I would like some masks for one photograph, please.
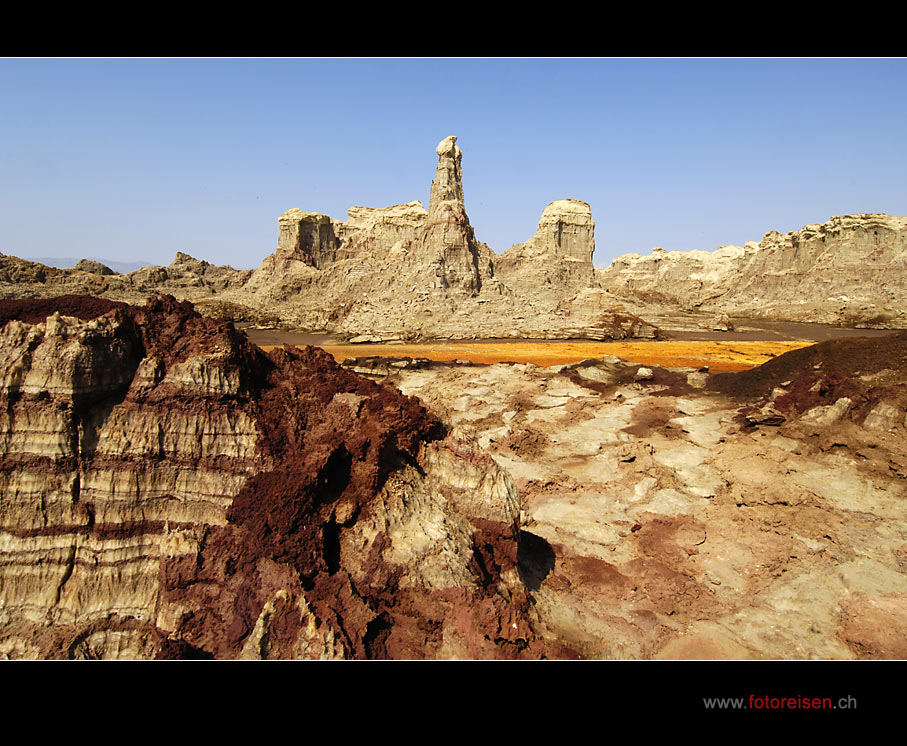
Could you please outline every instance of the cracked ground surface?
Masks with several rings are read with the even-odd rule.
[[[745,401],[718,392],[709,373],[692,369],[645,368],[610,356],[571,365],[547,367],[526,364],[431,366],[415,369],[390,369],[391,379],[404,393],[418,396],[449,426],[470,437],[514,477],[521,496],[522,524],[521,571],[532,593],[540,627],[589,658],[715,658],[830,659],[907,657],[907,455],[903,389],[886,379],[888,399],[848,420],[842,401],[773,418],[743,420]],[[756,404],[767,406],[798,384],[786,381]]]

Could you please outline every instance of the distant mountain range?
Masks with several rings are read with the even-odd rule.
[[[132,272],[146,266],[151,266],[153,262],[144,261],[130,262],[121,262],[92,256],[79,258],[63,257],[20,257],[30,261],[61,269],[70,269],[83,258],[85,258],[102,263],[111,269],[119,273],[127,273]]]

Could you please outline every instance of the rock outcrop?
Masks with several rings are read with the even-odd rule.
[[[229,266],[215,266],[205,261],[196,259],[182,252],[177,252],[170,266],[148,266],[127,274],[118,274],[98,262],[83,259],[71,270],[59,269],[10,256],[0,255],[0,297],[9,299],[58,297],[64,295],[90,295],[129,303],[143,302],[164,287],[184,299],[195,301],[213,300],[215,296],[231,288],[244,285],[253,273],[249,270],[237,270]]]
[[[343,223],[334,222],[334,230],[342,246],[341,257],[345,259],[353,258],[361,247],[385,247],[389,253],[394,251],[394,247],[408,244],[414,241],[426,224],[428,214],[421,202],[414,201],[401,205],[395,205],[383,208],[372,208],[357,206],[348,208],[348,220]]]
[[[636,317],[639,328],[701,329],[718,319],[720,328],[731,328],[734,319],[765,319],[898,329],[907,325],[907,218],[876,214],[846,215],[784,235],[769,231],[761,241],[707,251],[669,252],[656,247],[650,255],[629,254],[618,257],[607,270],[594,268],[594,224],[590,204],[577,199],[557,199],[544,209],[534,236],[499,255],[477,239],[466,211],[462,151],[453,135],[437,144],[438,159],[427,208],[417,201],[382,208],[350,207],[346,221],[294,208],[279,216],[277,248],[254,272],[214,266],[180,253],[169,267],[146,267],[126,275],[108,275],[100,268],[83,264],[72,270],[60,270],[0,255],[0,297],[42,297],[79,293],[136,303],[162,291],[196,303],[207,313],[230,319],[345,336],[360,341],[475,338],[608,339],[616,317]]]
[[[280,216],[277,254],[282,258],[305,262],[319,269],[323,269],[335,260],[338,246],[338,241],[333,229],[331,219],[325,215],[303,211],[298,209],[291,209]]]
[[[101,263],[93,260],[82,259],[73,266],[73,270],[88,272],[104,276],[109,276],[117,274],[116,272],[109,267]]]
[[[589,204],[576,199],[562,199],[551,203],[543,210],[536,235],[521,246],[523,255],[548,254],[568,258],[585,265],[592,264],[594,248],[594,222]]]
[[[743,247],[726,246],[714,251],[667,252],[656,248],[650,256],[631,254],[617,258],[608,269],[595,272],[600,286],[620,299],[638,301],[641,306],[727,314],[740,317],[896,328],[907,325],[907,218],[878,214],[845,215],[783,235],[772,230],[759,243],[749,242]]]
[[[428,219],[425,229],[417,239],[416,252],[421,261],[435,268],[436,276],[441,287],[464,291],[469,294],[476,294],[481,287],[480,261],[474,233],[466,214],[464,199],[461,162],[463,153],[456,144],[456,136],[448,136],[436,147],[439,159],[434,180],[431,186]]]
[[[562,199],[549,204],[543,212],[535,235],[525,243],[513,246],[494,261],[495,272],[505,284],[525,291],[532,287],[535,293],[547,293],[555,303],[566,301],[575,293],[593,287],[594,267],[592,260],[594,249],[594,224],[590,207],[587,203],[573,199]]]
[[[163,297],[141,307],[88,298],[0,302],[0,652],[11,658],[115,658],[184,657],[249,658],[514,657],[545,654],[530,626],[529,601],[517,571],[519,505],[512,479],[464,437],[446,436],[440,422],[416,400],[344,370],[321,350],[283,348],[266,355],[229,324],[200,316],[188,304]]]
[[[278,251],[265,259],[246,285],[223,294],[224,301],[261,310],[279,308],[285,322],[307,329],[344,334],[357,341],[435,338],[520,337],[554,338],[587,337],[598,339],[633,335],[634,324],[614,324],[615,316],[629,317],[624,303],[599,304],[587,318],[581,303],[574,312],[565,312],[563,303],[593,283],[594,224],[588,204],[575,200],[558,200],[545,209],[536,236],[499,257],[476,238],[465,208],[461,151],[452,135],[437,145],[438,160],[427,211],[419,201],[378,209],[351,207],[347,222],[332,221],[328,216],[291,210],[281,215]]]

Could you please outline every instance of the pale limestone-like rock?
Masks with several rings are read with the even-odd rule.
[[[770,406],[766,406],[755,412],[746,415],[746,422],[751,425],[756,425],[779,426],[785,422],[787,417]]]
[[[432,183],[430,194],[429,217],[437,217],[444,202],[455,202],[462,206],[464,199],[462,176],[462,151],[456,144],[457,136],[448,136],[438,144],[436,151],[439,157],[435,178]]]
[[[717,315],[712,324],[712,329],[718,331],[734,331],[734,326],[725,312]]]
[[[645,257],[633,253],[616,258],[608,269],[596,271],[600,285],[622,299],[636,298],[644,303],[689,310],[709,310],[759,318],[883,327],[902,327],[907,321],[903,308],[907,295],[907,276],[903,270],[907,251],[907,218],[879,214],[862,214],[831,217],[826,223],[811,225],[784,235],[770,230],[759,243],[749,242],[743,247],[725,246],[713,252],[693,251],[657,251]]]
[[[415,240],[420,230],[424,228],[428,214],[421,202],[414,201],[401,205],[395,205],[383,208],[373,208],[353,206],[348,209],[348,219],[345,223],[333,222],[334,232],[341,244],[336,253],[338,258],[343,259],[353,258],[363,251],[371,247],[378,249],[384,247],[389,255],[395,245],[403,249]]]
[[[828,425],[833,424],[841,420],[848,412],[852,404],[852,400],[847,397],[841,397],[833,405],[819,406],[815,407],[809,410],[802,415],[801,420],[821,425]]]
[[[449,136],[439,143],[437,150],[439,158],[435,176],[431,188],[426,228],[416,243],[417,255],[436,268],[436,276],[441,287],[464,291],[471,295],[477,293],[481,286],[481,273],[479,267],[479,250],[465,210],[462,176],[462,152],[456,144],[456,136]]]
[[[338,247],[338,242],[334,232],[330,217],[317,213],[306,212],[295,208],[284,212],[279,219],[278,253],[287,258],[304,262],[321,270],[334,261]]]
[[[560,199],[549,204],[542,213],[536,234],[526,243],[512,247],[510,251],[527,256],[546,254],[572,259],[582,263],[591,264],[594,250],[594,223],[589,203],[574,199]]]
[[[543,211],[536,234],[525,243],[513,246],[495,261],[495,269],[506,283],[519,288],[524,296],[530,298],[548,293],[555,304],[571,291],[580,291],[591,287],[593,280],[594,224],[589,204],[573,199],[562,199],[551,203]]]
[[[862,426],[868,430],[879,431],[885,431],[890,430],[896,426],[901,418],[901,412],[897,407],[888,402],[882,401],[873,408],[866,417]]]
[[[118,334],[119,322],[105,315],[88,323],[56,313],[47,318],[42,334],[40,326],[25,335],[26,344],[30,347],[21,358],[12,364],[6,376],[6,381],[21,380],[17,388],[21,393],[35,395],[43,392],[52,396],[73,397],[91,397],[109,393],[130,381],[141,356],[140,352],[135,342]]]
[[[543,246],[553,248],[553,253],[591,264],[594,250],[594,224],[589,204],[575,199],[560,199],[548,205],[543,212],[540,220],[536,238]]]

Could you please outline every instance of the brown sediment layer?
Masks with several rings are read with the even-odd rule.
[[[90,535],[100,540],[121,539],[150,535],[157,535],[168,532],[192,529],[198,527],[191,523],[154,520],[143,520],[139,521],[118,523],[97,523],[91,522],[78,525],[58,525],[29,529],[23,529],[12,526],[7,526],[0,528],[1,532],[20,538],[49,537],[68,535]]]
[[[874,376],[875,387],[898,382],[900,374],[907,369],[907,331],[880,337],[829,340],[803,349],[793,350],[751,370],[733,374],[717,374],[711,378],[711,386],[725,394],[748,400],[769,396],[776,387],[786,385],[789,391],[776,399],[775,406],[781,410],[794,409],[802,411],[827,399],[834,400],[840,397],[852,395],[867,387],[855,379],[861,376]]]
[[[78,461],[77,456],[65,457],[56,457],[44,456],[37,454],[8,452],[0,456],[0,473],[8,473],[15,470],[26,470],[49,474],[61,474],[70,472],[77,467]],[[176,455],[167,454],[167,463],[173,466],[196,470],[202,468],[230,473],[241,473],[249,471],[249,462],[240,458],[220,455],[211,458],[197,459]],[[100,455],[93,456],[90,467],[94,470],[110,470],[138,472],[148,469],[147,459],[135,454],[126,454],[119,457]]]
[[[116,308],[124,310],[129,308],[128,304],[94,297],[69,295],[52,298],[18,299],[14,300],[0,300],[0,327],[12,320],[33,324],[41,322],[54,313],[86,320],[97,318]]]

